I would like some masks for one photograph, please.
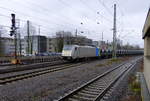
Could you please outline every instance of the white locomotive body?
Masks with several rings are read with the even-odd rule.
[[[76,59],[82,58],[95,57],[96,55],[96,48],[94,47],[89,46],[85,46],[71,45],[65,45],[62,52],[62,57],[65,59],[71,60],[72,58],[73,60]]]

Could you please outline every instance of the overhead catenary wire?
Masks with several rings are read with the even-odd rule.
[[[83,5],[91,11],[90,13],[96,14],[98,12],[95,10],[90,8],[92,7],[89,6],[85,4],[87,3],[85,3],[81,1],[80,1],[82,4]],[[60,3],[64,4],[64,5],[73,9],[72,6],[71,6],[67,3],[62,0],[57,0],[61,2]],[[98,15],[101,15],[105,20],[106,21],[111,22],[111,23],[113,22],[109,19],[108,19],[101,14]],[[95,24],[97,24],[96,20],[95,22],[94,20]],[[105,25],[108,27],[108,25],[106,23]]]
[[[7,11],[13,11],[14,13],[19,13],[20,14],[20,12],[17,12],[18,11],[11,10],[6,8],[2,8],[2,7],[0,7],[1,8],[7,10]],[[42,19],[39,20],[39,22],[45,22],[45,23],[50,22],[48,20]],[[65,26],[65,27],[67,26],[70,27],[70,28],[74,26],[70,26],[70,25],[61,25],[61,24],[55,24],[55,25],[62,26],[64,27]],[[3,16],[8,18],[10,18],[9,16],[3,15],[1,13],[0,16]],[[27,20],[22,20],[22,19],[20,19],[21,21],[26,22]],[[21,14],[25,15],[25,14],[22,13]],[[38,23],[37,25],[39,25]],[[34,22],[34,21],[31,21]],[[27,16],[27,15],[26,15]],[[29,17],[29,16],[28,16]],[[39,19],[39,18],[38,18]],[[50,28],[50,27],[49,28]]]
[[[52,28],[44,25],[41,25],[40,24],[41,28],[48,29],[54,29],[56,28]],[[5,16],[7,15],[0,14],[0,16],[6,17],[6,18],[10,19],[12,17],[8,16]],[[38,26],[40,25],[36,23],[32,21],[31,20],[32,24],[33,24],[37,26]],[[22,21],[26,23],[28,21],[26,20],[20,19],[20,21]],[[70,28],[73,29],[75,28]],[[86,29],[85,27],[84,29]]]
[[[113,14],[110,10],[105,4],[104,1],[100,0],[97,1],[106,9],[106,10],[112,17],[113,15]]]
[[[4,7],[0,7],[0,9],[3,9],[7,11],[11,11],[11,12],[15,13],[26,16],[27,17],[32,18],[34,17],[31,17],[31,16],[24,13],[20,12],[10,9]],[[37,18],[41,21],[42,19],[42,21],[47,22],[47,20],[39,18]],[[5,16],[4,14],[3,16]],[[7,15],[6,17],[8,17]],[[0,13],[0,15],[1,15],[1,14]],[[9,16],[9,18],[10,18],[10,17]],[[22,21],[23,21],[23,20],[22,19]],[[25,21],[25,20],[24,19],[24,21]]]
[[[49,12],[45,14],[48,15],[46,14],[54,15],[56,17],[54,18],[62,19],[62,18],[65,19],[65,24],[66,23],[70,25],[70,22],[68,23],[68,19],[72,20],[70,18],[63,15],[62,14],[60,18],[58,15],[57,15],[53,13],[49,13],[52,12],[52,11],[43,6],[40,5],[32,2],[30,1],[26,1],[27,4],[30,5],[28,4],[33,5],[37,8],[39,8],[46,12]],[[37,10],[36,8],[36,12],[39,12]],[[76,26],[77,25],[71,24],[72,25]],[[64,21],[64,20],[63,20],[63,21]]]
[[[63,4],[64,6],[69,7],[73,10],[74,8],[67,3],[62,0],[56,0],[59,1],[61,4]],[[91,12],[90,13],[95,13],[96,14],[96,13],[90,10]],[[80,23],[82,23],[83,21],[82,19]],[[76,12],[76,10],[78,10],[79,11],[78,9],[74,10]],[[92,19],[89,19],[93,21]],[[95,22],[95,21],[94,22]],[[96,24],[96,23],[95,23]]]
[[[33,5],[37,7],[41,7],[39,8],[44,10],[43,11],[53,12],[51,11],[53,10],[50,10],[45,7],[38,4],[34,2],[34,3],[30,1],[28,1],[26,0],[27,3]],[[68,17],[63,15],[60,15],[64,17],[60,17],[59,18],[60,19],[64,18],[62,19],[64,20],[65,19],[67,21],[69,20],[67,19],[72,20]],[[58,18],[57,14],[51,13],[49,14],[53,15]],[[60,14],[60,13],[59,12],[59,14]]]
[[[31,18],[33,18],[31,16],[21,12],[18,12],[18,11],[17,12],[13,10],[4,7],[1,7],[1,9],[5,9],[5,10],[11,11],[11,12],[18,13],[22,15],[24,15]],[[45,19],[38,18],[38,19],[40,19],[40,22],[41,20],[43,21],[44,20],[45,22],[49,22],[49,20],[47,21]],[[56,23],[52,23],[57,25],[64,26],[64,25],[56,24]],[[43,9],[44,11],[47,11],[48,9]],[[39,13],[36,8],[36,12]],[[44,7],[40,7],[40,9]],[[66,21],[68,21],[68,17]],[[69,27],[70,27],[70,23],[69,23]],[[38,5],[37,8],[39,8]],[[73,24],[71,24],[71,27]],[[33,6],[34,4],[32,4]],[[27,6],[29,8],[29,6]],[[60,19],[60,17],[59,18]],[[33,8],[32,8],[33,9]],[[34,11],[35,11],[35,10]],[[37,17],[36,17],[37,18]]]
[[[50,27],[52,27],[52,26],[50,26],[48,27],[47,25],[50,25],[50,24],[46,24],[46,25],[38,24],[38,22],[43,22],[43,23],[47,23],[48,22],[50,23],[51,21],[49,21],[46,19],[43,20],[43,18],[39,18],[37,17],[40,20],[37,22],[37,21],[34,20],[34,21],[31,20],[34,24],[37,24],[37,25],[42,25],[44,29],[48,30],[48,28],[50,29]],[[70,29],[75,29],[76,27],[72,26],[73,24],[68,24],[68,25],[65,24],[65,25],[62,25],[62,27],[67,27],[67,26],[70,27]],[[95,10],[91,10],[93,13],[96,13]],[[61,26],[60,24],[56,24],[56,25]],[[44,9],[46,10],[44,12],[47,11],[48,12],[48,10],[45,9],[45,8]],[[27,13],[26,16],[29,17]],[[36,12],[39,12],[37,9]],[[91,30],[87,28],[87,30]],[[47,13],[43,14],[46,15]],[[16,12],[18,14],[18,11]],[[24,14],[21,14],[21,15],[24,15]],[[33,18],[33,16],[30,17]],[[55,29],[55,28],[52,28],[52,29]],[[41,8],[40,6],[39,8]],[[26,20],[24,22],[26,22]],[[42,8],[43,9],[43,7]],[[107,21],[107,20],[105,19]],[[108,21],[108,22],[110,22]],[[87,4],[86,4],[87,5]],[[22,13],[22,12],[21,12]],[[20,13],[19,14],[20,14]],[[59,18],[59,17],[58,17]],[[22,19],[21,19],[22,20]],[[65,22],[65,21],[64,21]]]
[[[0,14],[0,16],[10,19],[11,17],[6,15]],[[27,22],[27,20],[19,19],[19,20],[23,22]],[[39,24],[38,24],[33,21],[32,21],[34,24],[39,26]],[[49,27],[47,28],[53,29],[55,28],[51,28]],[[44,26],[43,24],[42,26]]]
[[[47,26],[43,25],[40,25],[41,27],[42,29],[46,29],[44,30],[41,31],[44,32],[49,32],[47,31],[46,31],[47,29],[56,30],[56,28],[51,28]],[[5,16],[7,15],[0,14],[0,16],[6,17],[6,18],[10,19],[12,17],[8,16]],[[40,26],[38,25],[40,24],[34,23],[36,22],[31,21],[33,25]],[[25,23],[28,21],[21,19],[20,19],[19,20]],[[73,30],[74,30],[74,28],[70,28]],[[85,29],[85,28],[84,27],[84,29]]]
[[[62,1],[60,2],[66,5],[69,6],[68,4],[61,0],[57,0],[60,1]],[[39,7],[42,8],[44,7]],[[38,6],[39,6],[39,5],[38,4]],[[70,5],[70,7],[71,7],[71,6]],[[107,20],[108,20],[108,19],[107,18]]]
[[[86,4],[87,3],[82,0],[80,0],[82,3],[83,4],[88,8],[90,8],[91,11],[95,12],[96,15],[97,11]],[[111,23],[112,23],[112,21],[103,15],[99,13],[99,15],[102,15],[100,16],[106,20],[104,21],[107,21]]]
[[[44,27],[45,30],[49,29],[54,30],[56,28],[47,27],[49,26],[42,25],[41,28],[43,29]],[[12,17],[8,16],[5,16],[7,15],[0,14],[0,16],[10,19]],[[22,21],[26,23],[28,21],[21,19],[18,20]],[[2,25],[3,27],[12,28],[10,26]],[[37,24],[33,22],[32,23],[34,26],[36,26],[34,25],[39,26],[39,24]]]

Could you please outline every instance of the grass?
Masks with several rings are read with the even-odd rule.
[[[140,95],[141,94],[141,90],[140,83],[136,81],[134,81],[130,84],[130,88],[135,94],[136,95]]]
[[[117,58],[113,58],[111,59],[106,63],[109,65],[113,64],[114,63],[120,63],[121,61],[121,60]]]
[[[120,101],[137,101],[135,96],[131,95],[132,96],[129,96],[122,100]]]
[[[133,93],[127,96],[122,100],[120,101],[142,101],[141,98],[141,89],[140,82],[139,82],[137,77],[135,75],[131,75],[128,81],[129,85],[129,89],[131,93],[132,92]]]
[[[139,82],[137,77],[134,75],[132,75],[129,79],[129,87],[132,92],[136,95],[140,95],[141,93],[141,89],[140,82]]]
[[[118,63],[122,61],[122,60],[117,58],[115,59],[111,59],[104,63],[97,64],[96,67],[100,67],[113,64],[114,63]]]

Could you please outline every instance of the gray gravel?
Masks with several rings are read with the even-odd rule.
[[[58,98],[68,92],[74,89],[95,77],[109,69],[119,64],[115,64],[104,66],[102,66],[98,67],[97,64],[102,64],[106,62],[108,60],[98,60],[89,63],[83,64],[83,65],[67,69],[64,70],[51,73],[42,75],[37,77],[35,77],[28,79],[23,80],[9,84],[1,86],[0,87],[0,101],[53,101],[53,100]]]
[[[26,69],[21,71],[14,72],[4,73],[0,73],[0,79],[6,77],[18,75],[28,73],[37,71],[42,70],[49,69],[58,68],[60,64],[61,65],[64,65],[68,63],[57,61],[59,62],[54,62],[53,64],[51,63],[47,64],[47,66],[39,66],[39,69],[37,66],[35,70],[35,68],[33,69],[28,69],[30,70]],[[18,69],[23,67],[17,67]],[[43,63],[43,65],[44,65],[44,64]],[[51,66],[50,67],[50,65],[51,65]],[[35,66],[34,65],[34,67],[35,67]],[[31,67],[30,66],[30,68],[31,68]]]
[[[113,86],[113,91],[111,92],[111,96],[105,101],[126,101],[124,100],[122,99],[128,97],[126,96],[131,96],[129,95],[133,93],[129,90],[129,81],[128,81],[130,76],[131,76],[135,75],[138,70],[139,72],[139,66],[141,63],[141,61],[138,61],[136,65],[134,66],[134,70],[133,68],[128,74],[127,72],[127,75],[122,78],[115,86],[114,88]],[[142,101],[139,99],[137,100],[135,101]]]

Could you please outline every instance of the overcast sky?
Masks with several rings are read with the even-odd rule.
[[[83,35],[94,40],[101,40],[102,38],[102,31],[104,35],[104,40],[112,41],[112,37],[113,33],[112,34],[113,20],[113,6],[116,2],[117,8],[117,37],[124,41],[123,42],[125,45],[127,42],[134,45],[139,45],[143,48],[142,31],[143,27],[149,7],[150,7],[150,0],[0,0],[0,25],[9,26],[11,25],[10,16],[11,13],[15,13],[17,18],[21,20],[20,22],[20,26],[23,27],[27,20],[30,20],[34,26],[38,29],[39,24],[41,27],[41,35],[53,36],[56,31],[64,30],[73,32],[73,34],[75,33],[75,29],[79,29],[78,30],[79,35]],[[84,34],[79,32],[84,31]],[[80,23],[82,22],[83,24]]]

